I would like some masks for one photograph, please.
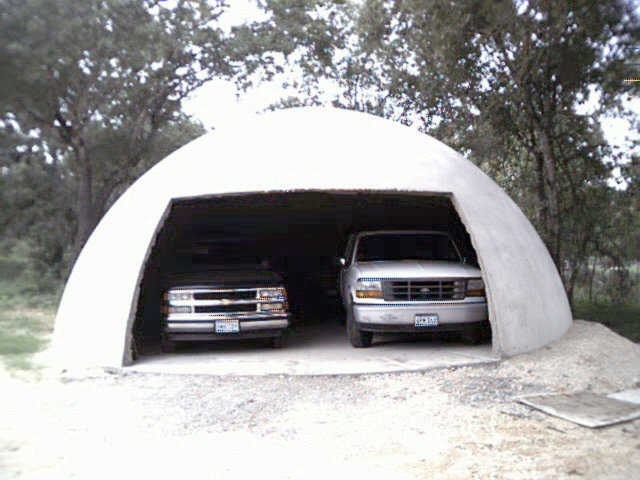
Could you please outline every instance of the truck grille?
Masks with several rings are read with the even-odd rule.
[[[223,299],[232,300],[245,300],[256,299],[256,289],[250,290],[242,290],[232,291],[234,290],[218,291],[194,292],[194,300],[219,300]]]
[[[383,295],[384,301],[421,301],[448,300],[452,299],[457,290],[453,280],[419,279],[408,279],[406,280],[387,280],[382,282]]]
[[[168,291],[165,296],[164,313],[170,317],[176,314],[182,320],[192,315],[203,314],[213,314],[206,317],[218,314],[229,316],[239,315],[243,318],[259,317],[269,313],[279,313],[288,309],[286,294],[282,297],[259,298],[258,294],[263,287],[249,288],[228,288],[176,287]]]
[[[194,313],[216,313],[239,312],[257,312],[257,304],[253,304],[218,305],[194,306]]]

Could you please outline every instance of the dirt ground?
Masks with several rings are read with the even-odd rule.
[[[4,372],[0,378],[0,478],[168,478],[193,474],[200,478],[316,478],[482,479],[559,479],[590,478],[625,479],[638,478],[640,470],[640,420],[593,430],[542,414],[514,401],[519,395],[548,392],[588,391],[607,393],[640,386],[640,347],[596,323],[576,321],[568,334],[558,342],[533,353],[511,358],[492,366],[476,366],[408,373],[332,376],[210,376],[125,373],[102,373],[87,377],[52,376],[15,378]]]

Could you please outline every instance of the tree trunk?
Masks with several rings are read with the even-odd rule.
[[[590,269],[589,286],[589,292],[588,296],[590,304],[591,303],[593,303],[593,287],[595,275],[597,259],[597,257],[594,257],[593,262]]]
[[[74,243],[73,262],[74,264],[84,245],[92,232],[96,222],[96,214],[93,199],[93,175],[91,163],[87,157],[86,149],[82,145],[75,148],[75,154],[76,160],[80,166],[77,171],[77,229]]]
[[[575,268],[570,277],[567,291],[567,295],[570,306],[571,311],[573,312],[574,306],[574,298],[575,284],[577,276]]]
[[[544,159],[540,153],[536,152],[536,163],[537,191],[540,208],[539,219],[540,225],[544,230],[543,235],[548,242],[550,232],[547,230],[548,226],[548,211],[545,184],[544,163]]]
[[[546,188],[547,230],[550,242],[550,253],[561,275],[563,270],[559,251],[560,239],[559,209],[558,202],[558,190],[556,178],[556,162],[549,137],[545,129],[541,128],[538,131],[539,142],[542,154],[544,179]]]

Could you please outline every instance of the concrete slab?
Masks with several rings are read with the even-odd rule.
[[[497,358],[493,356],[490,343],[474,346],[456,342],[406,336],[376,337],[372,348],[356,349],[349,344],[343,327],[335,324],[309,325],[291,334],[287,346],[281,349],[273,349],[261,341],[215,342],[195,345],[172,354],[158,354],[141,357],[134,365],[123,368],[126,371],[185,374],[230,375],[333,375],[413,371],[498,362]]]
[[[548,395],[538,395],[519,398],[519,402],[554,416],[591,428],[596,428],[615,424],[640,418],[640,405],[602,395],[589,392],[580,392],[572,394]]]
[[[638,389],[634,389],[622,391],[607,395],[610,398],[614,399],[633,403],[640,404],[640,388]]]

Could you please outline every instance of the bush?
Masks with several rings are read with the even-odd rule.
[[[621,335],[626,337],[635,342],[640,342],[640,303],[617,304],[607,303],[599,303],[577,302],[574,308],[574,318],[599,322],[605,325]]]
[[[0,256],[0,303],[6,308],[11,308],[15,306],[36,306],[51,310],[56,306],[62,291],[63,283],[55,274],[47,271],[42,272],[35,269],[29,259],[17,256]]]

